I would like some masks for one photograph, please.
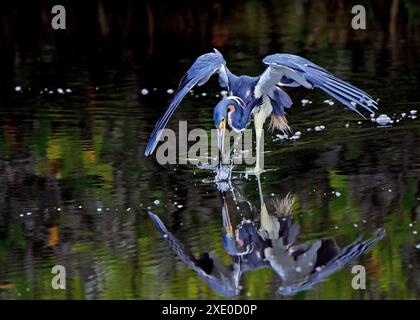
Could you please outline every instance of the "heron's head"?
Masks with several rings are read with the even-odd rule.
[[[232,128],[231,115],[239,108],[244,108],[244,104],[242,100],[235,96],[228,96],[230,97],[225,97],[216,105],[214,110],[213,117],[215,124],[216,128],[220,129],[222,127],[226,128],[227,125]]]
[[[235,129],[234,119],[233,114],[240,108],[244,108],[243,101],[239,97],[233,96],[225,97],[216,105],[214,110],[213,117],[215,125],[218,130],[218,137],[219,159],[219,164],[223,161],[224,153],[224,140],[225,132],[227,128]]]

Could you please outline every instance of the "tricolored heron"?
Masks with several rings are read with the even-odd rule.
[[[365,92],[354,86],[336,77],[325,69],[302,57],[290,54],[275,54],[265,57],[263,61],[267,66],[264,72],[259,76],[255,77],[243,75],[237,76],[230,72],[222,55],[218,50],[213,52],[199,56],[181,80],[172,102],[156,124],[145,151],[146,156],[150,155],[156,147],[162,130],[186,94],[196,85],[201,86],[214,74],[218,73],[220,86],[227,89],[228,93],[215,107],[213,116],[215,125],[218,129],[219,139],[219,163],[223,158],[224,133],[227,127],[237,132],[242,132],[250,121],[251,115],[254,115],[254,124],[256,132],[256,170],[260,170],[260,148],[263,125],[267,118],[271,116],[270,127],[285,132],[290,130],[286,116],[285,109],[292,107],[292,101],[288,94],[281,89],[285,87],[297,87],[302,86],[308,89],[319,88],[352,110],[363,116],[358,109],[358,106],[372,113],[373,109],[377,109],[377,102]]]

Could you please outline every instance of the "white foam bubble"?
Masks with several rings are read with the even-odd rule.
[[[381,126],[384,126],[389,124],[391,120],[391,119],[388,115],[384,114],[382,114],[376,118],[376,123]]]

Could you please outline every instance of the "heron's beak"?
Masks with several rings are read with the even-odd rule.
[[[230,219],[228,207],[225,195],[223,195],[223,200],[222,215],[223,225],[225,229],[226,234],[231,238],[233,238],[233,228]]]
[[[218,129],[218,141],[219,159],[219,165],[220,167],[224,159],[224,140],[226,128],[226,121],[223,119],[220,123]]]

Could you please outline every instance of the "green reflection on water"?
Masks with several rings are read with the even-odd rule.
[[[219,200],[214,187],[202,183],[202,179],[212,174],[190,167],[160,167],[151,159],[144,159],[142,153],[153,122],[170,98],[161,87],[157,94],[138,99],[137,89],[142,86],[175,86],[180,76],[179,64],[188,65],[197,54],[191,49],[165,78],[154,84],[143,75],[149,62],[128,62],[129,66],[107,66],[111,71],[98,93],[84,66],[76,61],[66,81],[73,84],[74,94],[62,98],[43,96],[13,96],[1,111],[2,129],[0,135],[1,185],[0,294],[1,299],[207,299],[220,298],[169,250],[145,214],[150,205],[195,254],[213,249],[227,264],[229,259],[222,246]],[[303,139],[291,145],[267,141],[267,167],[278,169],[264,174],[264,195],[296,193],[295,215],[302,228],[302,239],[313,240],[319,236],[332,237],[342,246],[352,242],[361,231],[371,232],[375,228],[384,226],[388,236],[358,261],[368,270],[367,291],[354,291],[350,285],[352,276],[349,268],[343,269],[308,291],[297,293],[291,299],[416,299],[420,298],[418,250],[414,247],[420,240],[411,233],[419,226],[409,227],[419,216],[419,141],[420,125],[415,121],[378,132],[367,121],[359,128],[355,122],[359,119],[337,106],[329,109],[320,103],[325,97],[320,93],[308,93],[297,90],[292,93],[296,105],[290,112],[292,127],[304,131]],[[407,35],[398,28],[396,37],[384,33],[393,28],[391,20],[381,27],[379,18],[382,8],[371,7],[368,22],[373,29],[370,33],[340,32],[341,22],[349,24],[346,8],[336,8],[337,19],[332,19],[328,9],[321,4],[300,2],[298,9],[289,4],[280,10],[276,5],[260,6],[257,1],[247,1],[232,20],[220,19],[205,33],[201,52],[208,49],[208,37],[222,48],[234,71],[256,74],[262,71],[260,58],[277,50],[302,53],[341,76],[382,98],[384,113],[407,112],[420,98],[418,91],[418,44],[419,8],[409,1],[403,1],[400,10],[407,7]],[[275,299],[279,281],[270,269],[260,269],[246,274],[242,279],[243,289],[239,298]],[[203,100],[188,100],[175,117],[211,129],[211,109],[217,99],[210,97]],[[66,265],[68,270],[67,290],[52,290],[51,285],[51,267],[56,264]],[[21,76],[32,85],[39,79],[27,71],[38,67],[35,62],[23,57]],[[253,202],[258,203],[255,181],[240,181],[240,187]],[[299,100],[307,94],[319,103],[312,108],[299,108]],[[318,136],[303,130],[321,123],[326,125],[327,131]],[[184,210],[175,210],[174,201],[186,203]],[[129,73],[135,66],[141,75]],[[351,122],[351,130],[343,128],[346,122]],[[152,200],[159,200],[161,205],[153,207]],[[330,191],[340,191],[341,197],[334,196]]]

